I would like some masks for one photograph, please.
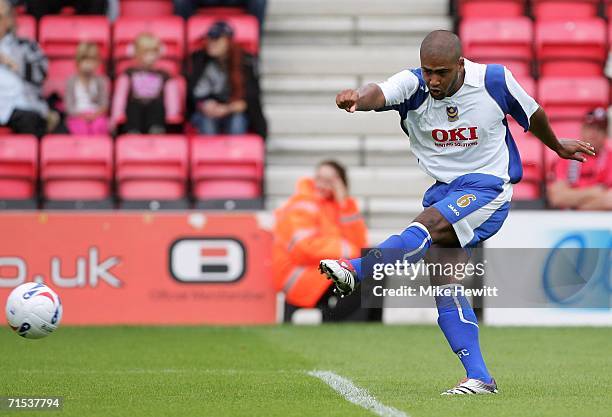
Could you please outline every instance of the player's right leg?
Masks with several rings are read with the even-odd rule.
[[[334,260],[329,259],[321,261],[319,267],[321,272],[334,282],[337,294],[344,295],[351,293],[359,282],[365,277],[364,266],[370,266],[376,263],[390,264],[405,260],[412,263],[417,262],[424,257],[433,241],[448,246],[458,246],[459,244],[451,224],[442,215],[438,209],[431,207],[426,209],[401,233],[397,235],[393,235],[367,253],[365,257],[348,260],[344,259]]]

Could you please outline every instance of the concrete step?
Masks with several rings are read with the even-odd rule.
[[[395,166],[418,167],[416,160],[410,150],[410,143],[408,138],[401,131],[397,134],[402,136],[370,136],[365,139],[364,146],[365,164],[373,166]]]
[[[313,167],[323,160],[328,159],[334,159],[348,166],[356,166],[360,164],[361,160],[360,151],[361,153],[360,139],[354,136],[320,137],[315,138],[309,137],[296,136],[294,137],[272,137],[268,140],[266,148],[267,150],[266,159],[267,165],[283,165],[287,166],[298,165],[312,165]]]
[[[294,94],[299,93],[303,94],[307,93],[318,94],[320,93],[334,95],[342,89],[355,88],[359,87],[358,82],[358,77],[354,76],[344,76],[340,75],[332,76],[291,75],[290,75],[264,75],[261,80],[261,84],[265,94]]]
[[[431,31],[440,29],[449,30],[453,30],[452,19],[444,14],[437,16],[420,16],[416,17],[412,16],[391,17],[385,16],[362,16],[357,18],[356,23],[356,31],[362,34],[369,34],[374,36],[385,35],[399,35],[419,37],[422,38]]]
[[[401,131],[397,115],[392,112],[379,113],[371,112],[362,112],[351,114],[336,108],[334,100],[323,105],[313,106],[290,106],[270,105],[266,107],[265,111],[270,127],[270,132],[274,135],[283,135],[290,134],[303,135],[311,132],[317,135],[351,134],[355,135],[372,134],[396,134]]]
[[[262,73],[267,75],[271,74],[284,75],[334,75],[351,76],[373,74],[393,74],[405,68],[411,68],[419,65],[419,42],[396,45],[366,46],[331,46],[323,48],[319,46],[300,46],[290,45],[284,46],[270,45],[262,49]]]
[[[423,16],[444,15],[448,14],[449,9],[448,0],[431,0],[427,1],[411,0],[311,0],[306,1],[302,0],[268,0],[268,16],[282,15],[291,16],[299,15],[336,16],[344,16],[348,15],[357,16],[380,15],[396,16],[400,15]]]
[[[431,185],[431,180],[426,176],[418,171],[394,168],[357,167],[349,169],[349,178],[351,186],[351,192],[358,197],[392,197],[415,198],[421,197],[425,189]],[[312,174],[313,166],[296,166],[290,167],[270,165],[266,167],[265,179],[266,183],[266,191],[269,196],[278,196],[289,195],[294,188],[295,182],[299,177]]]

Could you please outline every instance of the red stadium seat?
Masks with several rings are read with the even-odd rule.
[[[45,16],[40,20],[39,31],[39,41],[41,46],[49,58],[57,58],[74,59],[78,44],[83,41],[88,41],[96,43],[100,49],[101,58],[108,59],[110,50],[110,24],[107,18],[102,16]]]
[[[249,199],[261,197],[264,161],[264,148],[263,139],[256,135],[243,135],[241,136],[197,136],[192,138],[191,169],[192,191],[197,200],[203,200],[232,198],[237,199]]]
[[[120,9],[120,13],[122,17],[133,16],[142,18],[145,17],[149,17],[172,16],[174,11],[172,0],[121,0]]]
[[[535,137],[529,133],[524,132],[523,128],[514,121],[509,120],[509,127],[519,151],[521,158],[523,169],[523,176],[521,181],[514,186],[513,197],[514,200],[535,200],[542,198],[542,188],[544,172],[543,157],[543,149],[544,145]]]
[[[547,20],[558,20],[579,19],[592,18],[597,16],[600,0],[532,0],[532,5],[533,15],[538,21]]]
[[[514,17],[524,15],[525,9],[525,0],[458,0],[458,12],[460,17],[467,18],[477,17],[488,18],[495,16]]]
[[[0,200],[22,200],[34,198],[36,191],[36,185],[38,161],[38,142],[36,137],[28,135],[12,135],[0,137]]]
[[[123,200],[174,200],[186,198],[187,193],[188,163],[188,143],[187,138],[181,135],[123,135],[117,139],[116,148],[116,178],[119,197]]]
[[[227,16],[222,18],[234,29],[234,40],[239,45],[247,52],[253,54],[257,54],[259,49],[259,29],[257,19],[250,15],[238,15],[236,16]],[[190,18],[187,23],[187,37],[188,49],[190,53],[202,48],[205,42],[205,36],[208,30],[213,23],[219,20],[219,17],[213,16],[196,15]]]
[[[536,23],[536,41],[537,57],[540,62],[540,76],[598,76],[603,74],[603,67],[607,57],[607,39],[605,22],[600,18],[569,21],[545,21]]]
[[[181,64],[184,54],[184,23],[183,19],[177,16],[170,16],[149,18],[133,17],[120,17],[115,23],[113,31],[113,57],[116,67],[115,71],[117,75],[133,64],[133,42],[140,33],[147,32],[155,34],[161,41],[163,45],[161,58],[158,67],[167,71],[172,75],[179,75],[181,68]]]
[[[24,38],[35,41],[37,38],[37,29],[36,20],[34,17],[27,15],[20,15],[16,17],[17,35]]]
[[[581,132],[582,122],[577,120],[558,120],[551,123],[554,132],[558,138],[573,139],[579,139],[581,136]]]
[[[48,74],[43,87],[43,95],[46,97],[53,93],[57,94],[63,98],[65,91],[67,82],[70,77],[76,74],[76,63],[74,59],[54,59],[49,61],[49,65]],[[106,73],[103,64],[98,69],[97,73],[102,75]]]
[[[110,137],[104,136],[48,135],[43,138],[41,144],[41,179],[43,183],[43,192],[47,200],[103,200],[109,198],[112,175],[112,141]]]
[[[539,80],[538,87],[538,97],[539,101],[546,111],[551,120],[582,120],[585,114],[593,108],[598,106],[607,107],[609,100],[609,83],[607,79],[603,77],[569,78],[553,77],[544,77]]]
[[[533,24],[528,18],[523,16],[512,18],[490,19],[463,19],[460,28],[460,34],[463,44],[465,56],[481,63],[503,63],[518,74],[527,75],[531,73],[531,61],[533,57]]]
[[[215,16],[219,18],[224,18],[230,16],[242,15],[245,14],[245,10],[239,7],[202,7],[197,10],[198,14],[210,16]]]

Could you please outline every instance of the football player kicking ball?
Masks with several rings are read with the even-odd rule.
[[[429,248],[470,248],[494,235],[501,227],[508,214],[512,192],[512,184],[519,182],[523,173],[520,158],[505,117],[510,114],[524,129],[528,130],[562,158],[585,161],[583,154],[595,155],[591,144],[578,140],[558,140],[551,129],[544,111],[521,87],[508,69],[501,65],[473,63],[463,58],[460,39],[450,31],[435,31],[427,35],[420,47],[421,68],[402,71],[379,84],[369,84],[357,90],[344,90],[336,96],[336,106],[349,112],[377,110],[397,110],[401,119],[401,127],[410,139],[411,149],[417,158],[419,166],[437,182],[425,193],[423,201],[424,211],[401,233],[390,237],[368,253],[364,258],[320,261],[320,271],[334,282],[337,292],[344,295],[352,292],[365,275],[362,267],[376,263],[393,263],[400,258],[415,262],[424,257]],[[459,357],[468,375],[443,395],[497,393],[497,385],[487,369],[480,350],[477,319],[467,299],[462,295],[436,297],[439,325],[452,349]],[[450,286],[459,285],[450,278],[444,284]]]

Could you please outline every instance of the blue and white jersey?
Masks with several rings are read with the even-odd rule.
[[[519,154],[508,127],[506,115],[510,114],[526,131],[529,127],[529,119],[539,107],[535,100],[526,93],[507,69],[501,65],[485,65],[472,62],[465,59],[465,77],[463,85],[453,96],[438,100],[432,98],[421,73],[421,69],[405,70],[378,84],[386,99],[386,106],[383,110],[395,109],[400,113],[402,129],[409,135],[412,149],[421,168],[436,180],[447,184],[461,176],[473,173],[492,175],[502,179],[506,183],[517,183],[522,177],[522,168]]]

